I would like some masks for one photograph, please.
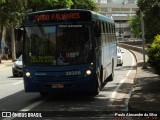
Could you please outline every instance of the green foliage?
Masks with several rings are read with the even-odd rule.
[[[96,11],[98,10],[98,6],[97,8],[96,4],[94,0],[71,0],[73,1],[73,5],[70,7],[73,9],[86,9]]]
[[[0,23],[1,27],[3,25],[7,26],[10,25],[16,26],[20,24],[21,23],[23,18],[27,11],[28,12],[43,10],[51,9],[68,8],[73,8],[82,9],[80,8],[86,9],[95,10],[97,9],[96,4],[94,1],[95,0],[0,0],[0,19]]]
[[[53,9],[64,8],[70,8],[73,3],[72,0],[28,0],[28,9],[30,9],[30,11],[34,11],[45,10]]]
[[[145,37],[148,43],[151,43],[153,41],[154,37],[155,36],[160,33],[160,21],[159,23],[160,17],[160,1],[158,0],[138,0],[137,4],[140,9],[140,11],[144,13],[144,17],[145,31]]]
[[[157,35],[154,40],[153,43],[148,45],[148,52],[149,62],[154,68],[155,66],[156,71],[159,71],[160,74],[160,35]]]
[[[140,16],[136,15],[134,15],[134,17],[133,15],[129,21],[129,25],[131,26],[131,32],[137,37],[141,37],[142,36],[141,27],[141,23]]]
[[[1,26],[5,25],[3,26],[8,26],[12,25],[14,26],[19,25],[22,20],[23,15],[24,17],[25,11],[25,5],[27,5],[27,0],[5,0],[5,2],[1,2],[0,5],[0,16],[1,14],[0,19],[0,24]]]
[[[5,0],[0,0],[0,4],[3,3],[5,3]]]
[[[63,8],[82,9],[97,10],[97,7],[95,2],[93,1],[95,0],[28,0],[28,11],[37,11],[41,10],[56,9]]]

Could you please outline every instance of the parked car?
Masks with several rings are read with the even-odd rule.
[[[123,60],[121,48],[117,46],[117,66],[122,66],[123,64]]]
[[[22,54],[14,63],[12,67],[12,72],[14,77],[21,76],[22,76]]]

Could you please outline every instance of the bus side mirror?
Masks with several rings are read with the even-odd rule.
[[[19,41],[23,40],[24,29],[23,26],[20,26],[20,28],[19,26],[17,30],[16,28],[16,40]]]

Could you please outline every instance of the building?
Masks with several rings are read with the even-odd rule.
[[[122,38],[130,38],[135,36],[132,34],[130,29],[131,29],[128,23],[128,21],[131,17],[131,16],[135,15],[136,11],[137,9],[138,11],[138,7],[136,3],[137,3],[137,0],[95,0],[95,1],[98,5],[100,11],[99,11],[100,13],[110,17],[114,19],[116,24],[116,36]]]

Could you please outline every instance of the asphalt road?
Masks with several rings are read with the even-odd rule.
[[[122,48],[123,53],[122,54],[124,62],[122,66],[116,67],[114,81],[107,83],[98,96],[92,97],[85,96],[78,94],[77,95],[73,94],[63,95],[65,94],[59,95],[50,95],[46,97],[42,97],[37,93],[25,93],[23,89],[23,81],[22,77],[12,77],[11,67],[0,68],[0,110],[1,114],[6,111],[8,111],[12,113],[16,111],[17,112],[37,112],[37,116],[42,116],[42,118],[37,118],[38,120],[43,119],[49,120],[52,118],[44,118],[47,117],[54,117],[54,120],[67,120],[84,119],[82,120],[94,119],[98,120],[115,119],[115,111],[127,111],[128,100],[130,96],[131,91],[134,77],[136,72],[135,67],[135,61],[133,55],[128,51]],[[19,117],[17,118],[0,118],[4,120],[18,119],[26,119]],[[30,118],[26,118],[27,120],[32,119],[37,119],[31,117]],[[27,115],[23,113],[24,116]]]

